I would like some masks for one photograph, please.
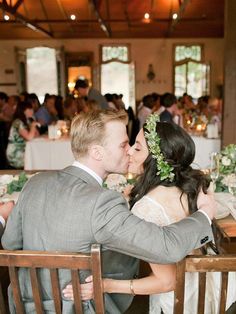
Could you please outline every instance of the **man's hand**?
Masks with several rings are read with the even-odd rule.
[[[14,206],[14,201],[10,201],[5,203],[0,203],[0,216],[2,216],[3,217],[6,222],[8,218],[8,217],[10,214]]]
[[[201,190],[198,196],[197,203],[197,205],[198,209],[206,213],[211,220],[213,219],[216,213],[216,203],[215,201],[213,192],[208,191],[206,195],[202,190]]]
[[[80,285],[81,289],[81,299],[85,301],[88,300],[93,299],[93,278],[94,277],[90,276],[85,279],[85,282],[87,283]],[[74,298],[73,289],[71,284],[68,284],[62,291],[65,298],[72,300],[74,300]]]

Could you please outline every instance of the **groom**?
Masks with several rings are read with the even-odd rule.
[[[181,259],[195,248],[199,247],[212,239],[211,227],[207,217],[213,218],[214,210],[214,202],[211,197],[202,193],[198,200],[198,207],[202,212],[197,212],[178,223],[165,227],[161,227],[141,220],[129,211],[125,200],[120,194],[102,187],[102,180],[111,172],[126,173],[129,161],[128,152],[129,146],[126,131],[127,116],[124,112],[114,112],[108,110],[88,113],[84,115],[79,115],[74,118],[71,128],[71,145],[75,160],[74,164],[60,171],[46,172],[36,175],[26,184],[10,217],[2,241],[3,247],[7,249],[44,250],[52,250],[78,252],[89,252],[92,243],[101,243],[103,247],[103,267],[104,277],[120,279],[130,279],[138,274],[138,262],[137,258],[156,263],[172,263]],[[106,313],[118,314],[125,312],[132,300],[132,295],[114,294],[105,294]],[[25,300],[26,314],[34,309],[29,277],[26,269],[20,269],[20,283],[23,288],[23,296]],[[40,274],[43,285],[43,303],[46,310],[54,312],[52,296],[48,273],[43,271]],[[61,289],[70,281],[70,274],[61,270],[60,281]],[[63,299],[63,313],[73,313],[73,302]],[[90,301],[84,304],[85,313],[95,313]],[[81,279],[86,278],[88,274],[83,272]],[[11,312],[14,313],[14,307],[11,299]]]

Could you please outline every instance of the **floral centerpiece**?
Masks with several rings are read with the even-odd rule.
[[[235,144],[231,144],[227,146],[220,152],[219,157],[219,176],[217,180],[216,181],[216,185],[215,192],[229,192],[229,187],[236,183],[236,146]]]
[[[28,175],[24,172],[23,172],[18,175],[4,175],[0,176],[0,197],[5,196],[3,195],[8,194],[10,195],[15,192],[20,192],[22,189],[24,185],[32,175]]]

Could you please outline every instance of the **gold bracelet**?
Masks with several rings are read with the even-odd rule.
[[[132,295],[135,296],[135,294],[133,284],[133,280],[130,280],[130,290]]]

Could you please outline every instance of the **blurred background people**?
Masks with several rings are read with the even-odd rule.
[[[24,157],[26,141],[30,140],[39,135],[37,128],[37,122],[33,121],[32,120],[34,113],[33,108],[31,104],[26,102],[22,102],[17,105],[16,111],[14,115],[14,119],[10,129],[7,149],[6,153],[8,162],[11,167],[18,169],[23,169],[24,165]]]

